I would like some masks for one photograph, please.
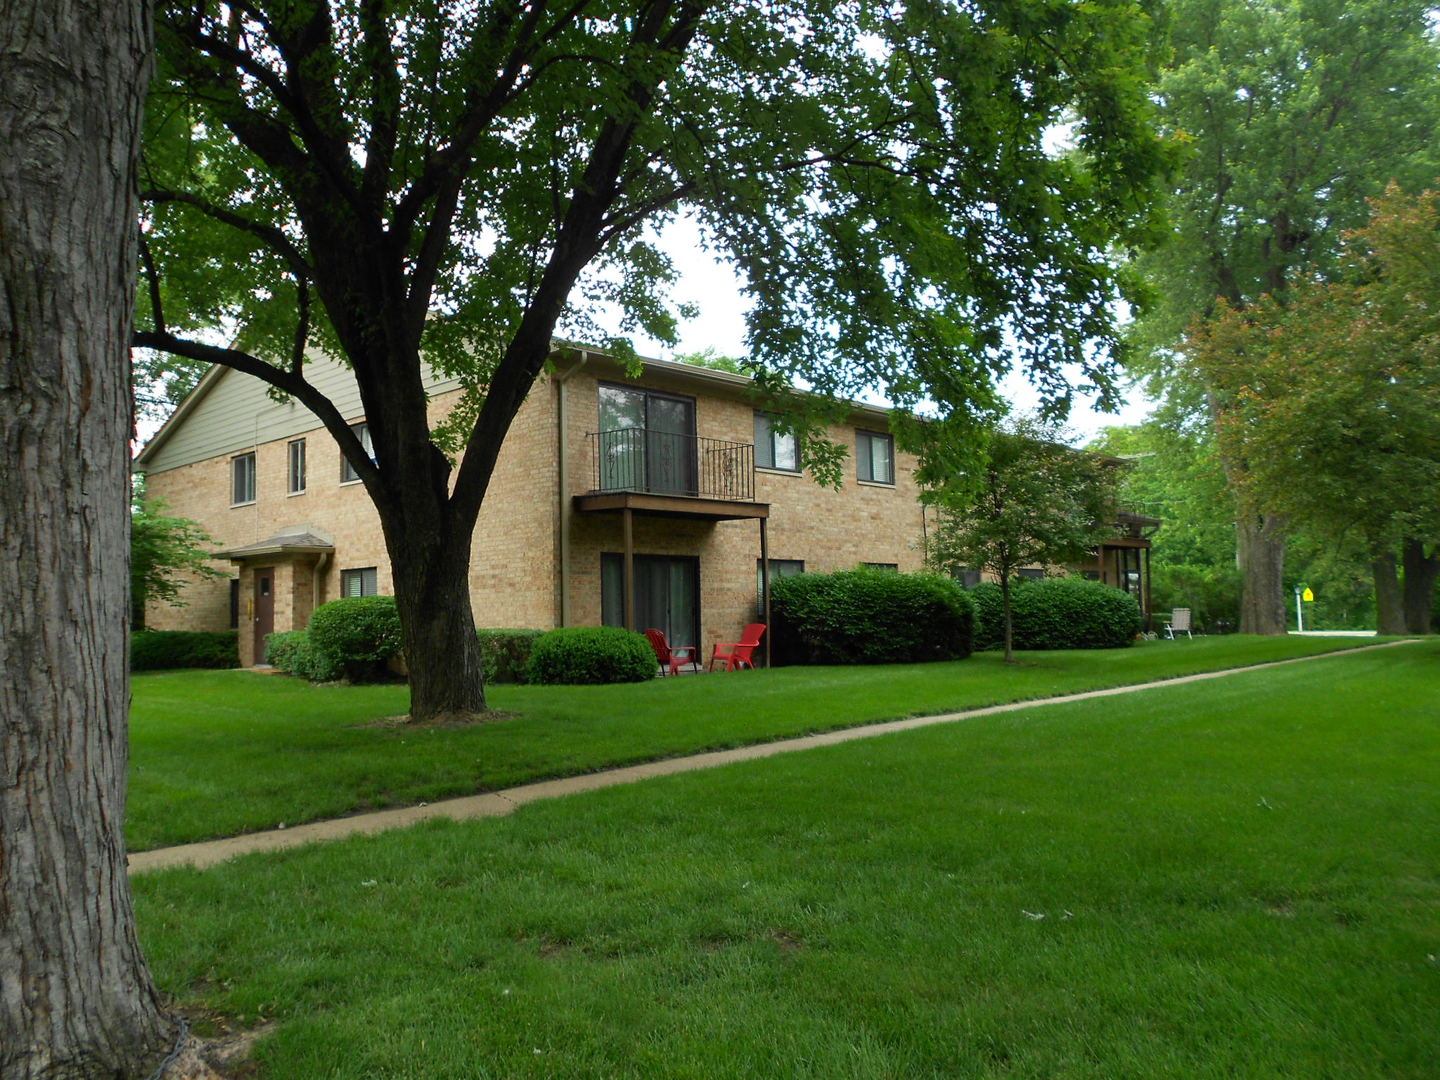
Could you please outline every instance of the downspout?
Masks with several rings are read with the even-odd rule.
[[[312,585],[312,612],[322,604],[324,572],[331,558],[331,552],[321,552],[318,556],[313,572]]]
[[[557,503],[559,546],[558,586],[559,590],[559,627],[571,626],[570,573],[571,541],[571,510],[567,494],[569,481],[568,424],[568,380],[584,366],[588,358],[588,352],[582,350],[577,353],[577,361],[565,371],[558,370],[554,376],[558,391],[557,414]]]

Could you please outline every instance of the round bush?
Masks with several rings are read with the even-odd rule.
[[[1114,648],[1131,646],[1144,621],[1136,597],[1102,583],[1074,577],[1013,581],[1011,590],[1013,647],[1017,649],[1032,650]],[[983,621],[977,638],[1003,647],[1003,612],[1000,586],[988,582],[969,590]]]
[[[534,640],[527,672],[529,682],[540,684],[602,684],[645,681],[654,677],[657,670],[656,656],[645,636],[615,627],[570,627],[548,631]]]
[[[355,682],[375,681],[387,678],[386,662],[400,650],[402,642],[400,624],[394,596],[367,596],[342,598],[323,605],[314,611],[308,625],[308,645],[342,672],[344,676]]]
[[[339,680],[344,674],[342,666],[335,660],[317,650],[311,642],[309,632],[305,630],[274,633],[266,637],[266,661],[282,672],[315,682],[329,682]]]
[[[772,584],[771,604],[774,626],[773,653],[776,664],[870,664],[959,660],[971,654],[973,610],[964,590],[950,578],[928,573],[910,574],[860,568],[827,574],[808,573],[777,579]]]

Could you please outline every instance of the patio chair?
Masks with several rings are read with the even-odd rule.
[[[733,671],[743,667],[754,668],[753,654],[766,630],[766,624],[755,623],[747,625],[742,634],[742,641],[734,643],[719,643],[715,645],[709,665],[709,670],[713,672],[715,663],[720,660],[725,661],[725,671]]]
[[[1165,624],[1164,632],[1168,639],[1175,640],[1177,633],[1183,632],[1187,638],[1194,640],[1191,631],[1191,608],[1186,608],[1175,608],[1172,613],[1170,621]]]
[[[655,653],[663,674],[678,675],[680,667],[691,664],[698,673],[699,669],[697,650],[695,646],[671,646],[667,643],[664,633],[657,628],[649,628],[644,632]]]

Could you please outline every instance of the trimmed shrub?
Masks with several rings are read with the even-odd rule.
[[[399,619],[394,596],[366,596],[343,598],[324,604],[312,613],[308,626],[308,646],[352,682],[383,681],[393,677],[386,667],[386,662],[400,650],[402,643]]]
[[[1022,580],[1011,582],[1013,648],[1027,650],[1115,648],[1131,646],[1143,623],[1138,601],[1123,590],[1077,577]],[[1003,603],[999,585],[986,582],[969,590],[983,621],[977,639],[989,643],[986,647],[1003,647]]]
[[[484,679],[487,683],[524,683],[527,677],[527,669],[535,640],[546,632],[532,629],[482,629],[477,632],[483,664]]]
[[[528,681],[538,684],[601,684],[644,681],[654,677],[657,670],[656,656],[647,639],[640,634],[613,627],[571,627],[551,630],[534,639],[527,671]]]
[[[1003,647],[1003,596],[999,585],[993,582],[981,582],[966,590],[973,606],[975,619],[973,646],[977,652]]]
[[[973,608],[963,589],[950,578],[928,573],[906,574],[863,568],[826,574],[808,573],[777,579],[772,583],[773,657],[777,664],[867,664],[961,660],[972,652]]]
[[[307,630],[269,634],[266,639],[266,660],[279,670],[293,676],[316,682],[330,682],[339,680],[344,674],[339,662],[317,650],[311,642]]]
[[[265,637],[265,662],[282,671],[293,673],[293,658],[296,652],[308,642],[308,633],[304,630],[271,633]]]
[[[169,631],[144,630],[132,633],[130,670],[137,671],[189,668],[225,669],[238,667],[238,633],[234,631],[211,632]]]

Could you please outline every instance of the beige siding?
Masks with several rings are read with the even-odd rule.
[[[292,399],[277,403],[270,395],[267,383],[229,369],[219,369],[200,390],[202,394],[156,436],[156,449],[144,451],[146,473],[153,474],[195,463],[223,454],[231,454],[276,440],[293,438],[322,425],[310,410]],[[359,392],[350,368],[320,357],[306,364],[306,378],[333,403],[343,416],[359,420],[363,415]],[[455,390],[456,381],[431,378],[427,383],[433,396]]]

